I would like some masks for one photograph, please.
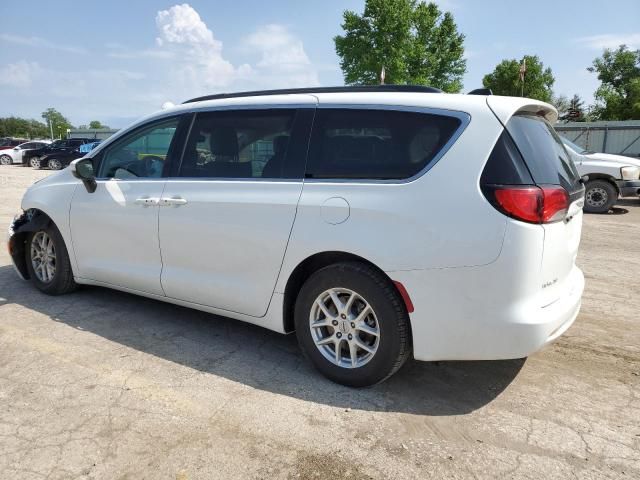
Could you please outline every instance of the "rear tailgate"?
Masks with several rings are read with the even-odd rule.
[[[570,205],[565,218],[559,221],[542,224],[545,231],[541,272],[541,306],[547,306],[570,292],[570,286],[567,282],[573,272],[579,245],[582,223],[582,209],[584,202],[584,189],[577,170],[552,126],[542,115],[525,112],[518,112],[506,122],[506,128],[520,151],[535,183],[539,186],[560,186],[568,192]]]

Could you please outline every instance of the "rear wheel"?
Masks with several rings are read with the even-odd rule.
[[[50,223],[48,227],[28,234],[25,252],[28,272],[32,283],[42,292],[52,295],[61,295],[75,290],[77,286],[74,280],[68,253],[61,234],[54,225]]]
[[[63,168],[62,166],[62,162],[58,159],[54,158],[50,159],[49,158],[47,165],[49,169],[54,170],[59,170]]]
[[[618,193],[614,185],[605,180],[595,180],[587,182],[585,192],[585,205],[584,210],[589,213],[606,213],[616,202],[618,197]]]
[[[41,167],[41,163],[40,158],[41,157],[35,156],[29,160],[29,164],[32,168],[37,169],[38,169]]]
[[[383,381],[397,371],[411,355],[411,343],[408,313],[395,287],[382,273],[367,265],[355,262],[346,262],[328,266],[317,271],[305,282],[296,300],[295,317],[297,338],[303,352],[320,372],[333,381],[345,385],[359,387],[372,385]]]
[[[0,164],[3,165],[7,166],[12,164],[13,163],[11,157],[7,155],[3,155],[1,156],[0,157]]]

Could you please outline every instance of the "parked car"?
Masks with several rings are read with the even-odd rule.
[[[45,167],[56,169],[61,169],[64,161],[69,161],[83,156],[78,150],[79,147],[87,143],[95,142],[95,139],[60,139],[40,149],[30,150],[23,155],[22,162],[24,166],[30,166],[37,169]],[[51,162],[51,168],[49,165]]]
[[[23,155],[26,151],[43,148],[52,142],[48,140],[38,140],[36,141],[24,142],[12,148],[0,151],[0,164],[5,165],[10,165],[16,163],[21,164]]]
[[[9,249],[18,274],[48,295],[66,294],[81,284],[105,286],[238,319],[283,333],[295,331],[302,351],[321,372],[333,381],[352,386],[374,385],[395,373],[411,355],[421,361],[524,358],[567,331],[578,314],[585,279],[575,261],[581,234],[584,186],[552,126],[558,114],[551,105],[527,98],[442,94],[436,88],[391,86],[300,89],[202,97],[152,115],[117,133],[70,167],[32,185],[23,196],[22,209],[10,228]]]
[[[9,137],[5,137],[0,139],[0,151],[11,149],[27,141],[26,139],[14,138]]]
[[[618,155],[599,153],[588,151],[565,138],[561,137],[563,143],[567,149],[580,174],[588,176],[586,183],[585,205],[584,210],[590,213],[606,213],[617,201],[619,197],[638,197],[640,193],[640,160]]]
[[[92,141],[92,143],[85,143],[74,149],[66,149],[48,153],[39,158],[40,168],[45,166],[52,170],[59,170],[69,165],[71,161],[84,156],[94,148],[101,143],[99,141]]]

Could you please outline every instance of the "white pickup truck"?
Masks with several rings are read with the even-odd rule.
[[[561,136],[562,141],[575,164],[580,176],[588,176],[585,186],[585,202],[584,211],[592,213],[606,213],[616,202],[619,196],[626,197],[638,197],[640,193],[640,159],[635,159],[623,156],[588,151]]]

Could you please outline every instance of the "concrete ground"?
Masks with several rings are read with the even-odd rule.
[[[524,361],[411,363],[382,385],[357,391],[325,381],[301,356],[293,336],[282,336],[250,325],[102,288],[84,288],[68,297],[47,297],[16,277],[5,249],[0,250],[0,478],[19,479],[107,478],[112,479],[307,478],[441,478],[640,478],[640,200],[626,200],[611,215],[586,215],[579,261],[587,280],[582,310],[575,325],[560,340]],[[34,180],[49,173],[16,167],[0,167],[0,227],[4,230],[19,207],[21,193]]]

